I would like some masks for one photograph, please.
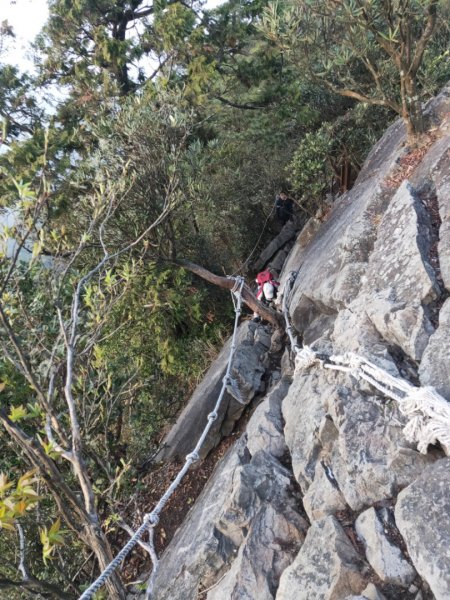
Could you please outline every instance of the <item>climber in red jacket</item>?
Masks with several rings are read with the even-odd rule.
[[[257,274],[255,281],[258,285],[256,296],[257,299],[267,306],[272,306],[277,294],[277,290],[280,284],[279,282],[274,279],[269,269]],[[258,314],[254,312],[253,319],[256,323],[261,320]]]

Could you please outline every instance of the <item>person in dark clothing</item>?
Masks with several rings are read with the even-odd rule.
[[[286,193],[282,191],[276,197],[275,202],[275,206],[276,216],[278,220],[284,226],[293,216],[293,201]]]

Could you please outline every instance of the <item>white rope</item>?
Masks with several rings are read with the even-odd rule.
[[[340,370],[350,370],[351,374],[367,381],[386,396],[397,402],[400,412],[408,418],[408,422],[403,430],[406,439],[417,444],[417,450],[425,455],[429,445],[433,445],[439,442],[446,455],[450,455],[450,404],[431,387],[415,387],[404,379],[395,377],[363,357],[357,355],[332,356],[329,360],[338,361],[339,365],[325,364],[325,368],[336,368]]]
[[[325,363],[322,356],[306,345],[302,347],[298,344],[291,325],[289,315],[289,305],[290,297],[297,273],[292,272],[287,281],[283,298],[282,308],[286,324],[286,328],[295,357],[295,374],[307,369],[316,364],[320,364],[324,368],[346,372],[369,383],[384,395],[396,401],[402,414],[408,417],[408,422],[403,430],[406,439],[417,444],[417,450],[425,455],[429,445],[433,445],[439,442],[446,455],[450,456],[450,404],[432,387],[416,387],[404,379],[395,377],[383,369],[361,356],[351,352],[340,355],[331,355]]]
[[[151,512],[145,515],[141,525],[128,542],[94,582],[89,586],[79,598],[79,600],[89,600],[104,584],[123,560],[142,537],[146,531],[150,532],[149,546],[152,550],[151,554],[153,566],[152,573],[148,582],[146,593],[146,598],[150,598],[153,590],[156,573],[159,565],[158,559],[154,545],[153,534],[153,529],[159,522],[159,516],[192,464],[200,459],[200,451],[207,436],[214,422],[218,417],[219,409],[227,386],[231,379],[230,375],[236,347],[236,339],[242,303],[242,290],[244,283],[243,277],[236,277],[232,292],[232,296],[235,309],[235,318],[229,357],[225,376],[223,378],[222,387],[213,410],[207,417],[207,423],[193,451],[185,457],[185,463],[177,475]]]

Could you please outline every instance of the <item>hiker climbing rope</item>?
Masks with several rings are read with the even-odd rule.
[[[79,598],[79,600],[89,600],[103,585],[129,553],[139,542],[145,533],[149,531],[149,539],[148,544],[153,565],[153,569],[147,585],[146,598],[150,599],[153,592],[155,578],[158,568],[158,559],[154,544],[153,533],[156,526],[159,522],[160,515],[169,500],[178,487],[181,481],[193,463],[200,459],[200,451],[213,424],[217,420],[220,408],[227,386],[232,385],[231,370],[236,347],[236,338],[242,304],[242,290],[244,283],[243,277],[233,277],[235,283],[231,292],[235,313],[234,326],[229,356],[225,376],[223,377],[221,390],[213,410],[207,416],[207,422],[192,452],[186,456],[184,465],[151,512],[145,515],[141,525],[127,543],[100,575]]]
[[[289,305],[297,272],[292,272],[287,280],[283,296],[282,310],[286,323],[286,331],[289,337],[292,351],[295,355],[295,371],[299,372],[317,365],[324,368],[346,372],[357,378],[364,379],[384,395],[396,401],[402,414],[410,419],[403,430],[406,439],[417,444],[418,451],[425,454],[429,445],[439,442],[446,455],[450,455],[450,404],[431,387],[416,387],[404,379],[392,375],[363,357],[351,352],[340,355],[326,355],[317,352],[307,345],[300,346],[294,334],[289,315]]]

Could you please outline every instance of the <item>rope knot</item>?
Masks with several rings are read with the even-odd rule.
[[[148,513],[144,515],[144,522],[151,526],[152,527],[156,527],[159,523],[160,520],[158,515],[154,513]]]
[[[424,396],[424,388],[412,387],[405,395],[402,400],[401,405],[401,409],[404,414],[411,414],[421,409],[421,404],[423,404]]]
[[[306,345],[301,348],[297,345],[293,347],[295,354],[295,373],[303,370],[309,368],[315,364],[318,360],[316,352]]]
[[[207,419],[212,422],[216,421],[218,417],[218,415],[217,411],[212,411],[212,412],[208,414]]]
[[[231,291],[233,293],[232,294],[236,295],[240,294],[242,288],[244,283],[244,278],[241,276],[232,277],[234,276],[228,276],[229,279],[233,279],[235,283]]]
[[[200,458],[199,454],[197,451],[193,451],[186,456],[186,461],[193,462],[197,462]]]

